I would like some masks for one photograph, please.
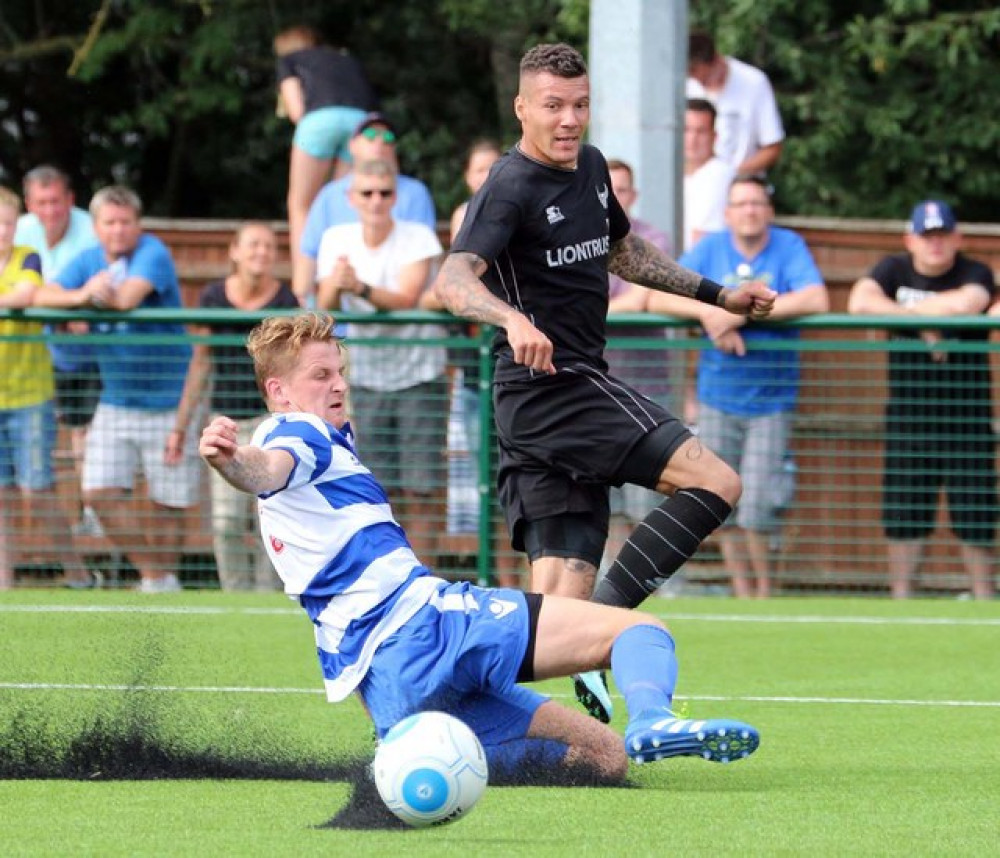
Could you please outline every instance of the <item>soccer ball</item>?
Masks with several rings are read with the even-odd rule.
[[[372,765],[373,777],[380,796],[391,811],[410,826],[419,827],[449,823],[468,813],[484,792],[487,783],[488,769],[483,748],[473,731],[460,720],[443,712],[429,711],[414,714],[398,722],[379,743]]]

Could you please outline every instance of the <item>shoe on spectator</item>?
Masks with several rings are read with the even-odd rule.
[[[67,579],[64,583],[63,587],[74,590],[99,589],[103,586],[104,580],[104,576],[100,571],[88,569],[86,577],[82,579]]]
[[[760,741],[759,732],[749,724],[726,719],[699,719],[681,718],[668,709],[645,711],[629,723],[625,738],[626,751],[635,762],[641,763],[679,756],[699,756],[708,761],[726,763],[748,757],[757,749]]]
[[[176,574],[171,573],[161,577],[155,578],[142,578],[137,588],[138,592],[143,593],[154,594],[180,592],[182,587]]]

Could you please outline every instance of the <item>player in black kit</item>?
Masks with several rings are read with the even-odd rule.
[[[436,292],[451,313],[499,328],[492,348],[496,362],[494,400],[500,452],[499,489],[514,547],[529,554],[533,591],[578,597],[616,606],[635,607],[674,573],[727,517],[742,491],[738,475],[692,436],[678,419],[609,374],[604,356],[609,270],[632,283],[692,297],[756,319],[768,316],[776,293],[752,282],[729,290],[682,267],[630,231],[629,220],[614,196],[604,155],[582,141],[589,120],[590,96],[586,65],[576,49],[560,44],[536,46],[522,58],[515,112],[522,125],[522,139],[495,164],[486,183],[470,202],[466,218],[436,281]],[[608,486],[629,482],[652,488],[668,496],[635,530],[595,591],[594,585],[609,527]],[[596,717],[610,718],[610,697],[587,676],[592,698],[584,702]]]

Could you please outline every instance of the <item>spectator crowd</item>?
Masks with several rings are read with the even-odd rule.
[[[236,229],[228,249],[230,272],[202,288],[198,308],[231,313],[190,326],[129,315],[132,310],[180,309],[184,303],[176,265],[168,245],[142,227],[142,202],[130,188],[112,184],[95,192],[86,210],[76,205],[71,178],[55,165],[37,165],[23,176],[22,196],[0,186],[0,309],[87,310],[78,320],[45,326],[8,315],[0,323],[0,590],[15,585],[16,513],[45,524],[67,587],[100,587],[102,574],[81,555],[81,539],[98,539],[136,572],[140,593],[177,592],[185,522],[207,485],[215,565],[222,588],[271,590],[280,585],[259,532],[255,499],[205,469],[196,452],[204,423],[223,414],[235,421],[239,444],[247,444],[268,416],[244,342],[254,325],[239,313],[306,309],[363,314],[444,307],[433,287],[444,254],[432,194],[419,178],[399,173],[398,147],[404,131],[384,112],[360,62],[307,27],[295,26],[274,38],[279,111],[295,124],[288,177],[289,277],[282,279],[276,231],[267,222],[247,221]],[[607,337],[644,340],[644,347],[608,350],[611,372],[659,407],[681,400],[685,426],[741,477],[743,497],[722,523],[717,536],[731,592],[737,597],[771,596],[773,547],[795,488],[787,484],[801,370],[794,326],[778,326],[611,274],[605,299],[608,313],[653,313],[689,320],[703,339],[693,373],[669,371],[667,352],[647,344],[668,334],[652,326],[609,328]],[[479,424],[479,356],[441,343],[451,334],[474,331],[469,322],[400,324],[377,317],[337,329],[349,341],[350,411],[358,451],[388,492],[418,558],[432,558],[450,544],[475,545],[482,494],[473,474],[486,431]],[[776,293],[769,321],[786,321],[830,310],[826,286],[803,238],[775,223],[772,178],[786,137],[775,95],[765,72],[717,50],[709,33],[691,33],[684,129],[683,228],[679,264],[731,290],[749,284]],[[891,595],[908,598],[935,519],[938,490],[944,489],[973,597],[991,599],[997,502],[989,370],[984,352],[950,351],[944,340],[982,341],[989,332],[937,330],[899,332],[898,337],[927,350],[891,352],[881,521],[888,546]],[[961,253],[959,222],[946,202],[927,199],[912,211],[902,252],[883,260],[854,285],[847,308],[851,314],[936,316],[987,314],[997,294],[990,267]],[[652,486],[626,485],[611,492],[605,567],[660,500]],[[452,242],[505,155],[499,141],[471,141],[463,177],[473,198],[449,214]],[[668,254],[671,240],[631,212],[639,197],[631,165],[607,152],[608,183],[633,233]],[[497,527],[498,577],[504,586],[526,585],[503,528]],[[55,453],[65,443],[77,490],[57,493]],[[564,215],[552,205],[548,224]]]

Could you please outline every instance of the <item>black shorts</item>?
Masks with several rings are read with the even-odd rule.
[[[57,418],[63,425],[76,428],[88,426],[92,421],[102,389],[97,366],[82,370],[54,370]]]
[[[524,551],[524,522],[567,514],[588,516],[590,523],[607,533],[609,514],[608,487],[628,482],[654,489],[669,458],[692,435],[681,422],[656,403],[611,376],[587,366],[574,366],[534,381],[494,385],[494,403],[499,451],[498,487],[514,549]]]
[[[923,539],[935,529],[939,490],[944,487],[947,497],[951,528],[956,537],[967,543],[986,546],[994,541],[998,508],[993,435],[983,432],[980,437],[942,438],[925,438],[918,441],[891,441],[887,444],[883,485],[883,524],[887,538],[901,540]]]

